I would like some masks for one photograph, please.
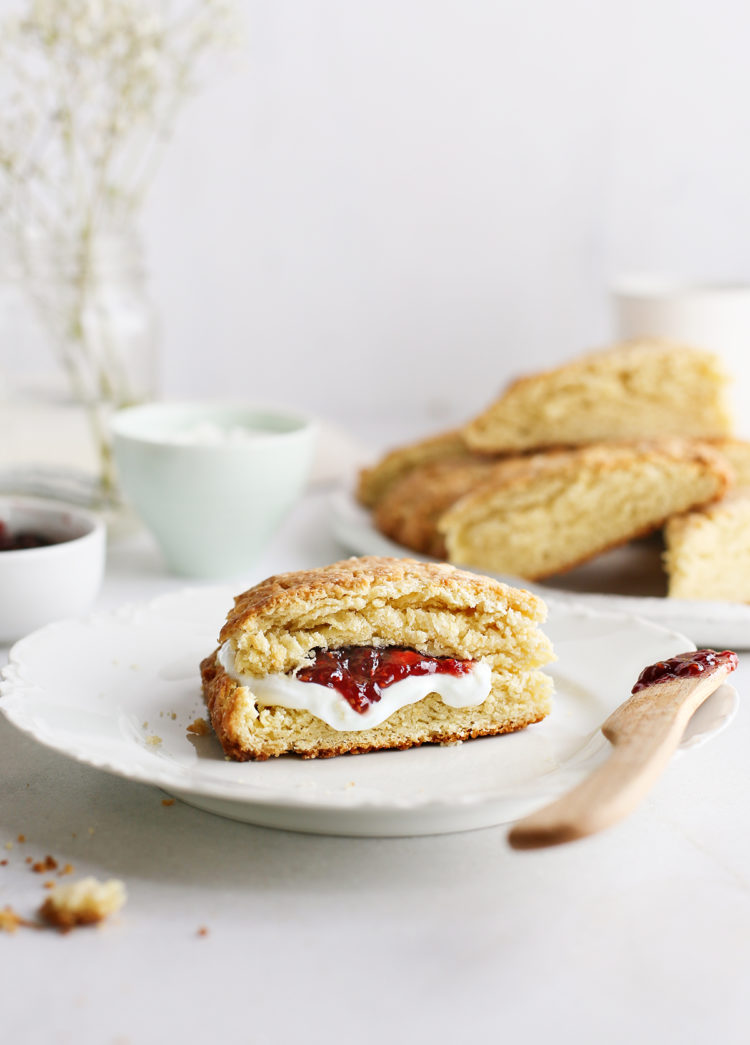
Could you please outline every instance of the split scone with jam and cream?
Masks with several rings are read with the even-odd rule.
[[[669,580],[668,595],[675,598],[709,600],[723,600],[750,603],[750,488],[744,487],[731,492],[723,499],[703,509],[690,512],[670,519],[664,530],[665,543],[664,564]]]
[[[675,439],[644,443],[604,444],[507,459],[482,467],[458,461],[432,465],[395,485],[376,509],[375,523],[384,534],[414,550],[462,564],[536,580],[568,570],[609,549],[656,530],[670,517],[721,498],[732,482],[732,471],[721,454],[706,445]]]
[[[323,568],[273,576],[237,597],[220,634],[220,647],[201,663],[204,694],[213,727],[227,755],[236,760],[262,760],[289,753],[311,758],[450,742],[515,731],[542,719],[549,713],[552,682],[540,669],[554,658],[551,643],[539,627],[547,614],[543,601],[528,592],[442,564],[421,563],[408,559],[367,557],[348,559]]]
[[[641,339],[582,356],[561,367],[516,380],[489,408],[463,428],[462,435],[467,446],[475,451],[503,453],[610,441],[679,436],[700,439],[720,439],[732,434],[732,416],[727,402],[728,379],[716,354],[655,339]]]

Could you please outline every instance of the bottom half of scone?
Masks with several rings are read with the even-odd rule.
[[[258,704],[250,688],[240,684],[228,675],[214,653],[201,663],[204,696],[214,730],[227,756],[238,761],[264,760],[286,754],[296,754],[304,758],[329,757],[347,753],[355,754],[387,749],[403,749],[429,743],[445,744],[515,731],[542,720],[549,712],[553,681],[539,670],[512,673],[493,670],[491,692],[482,704],[457,708],[444,703],[438,693],[431,693],[421,700],[401,708],[378,726],[361,730],[338,730],[308,712],[275,705]]]

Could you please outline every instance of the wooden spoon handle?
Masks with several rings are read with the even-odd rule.
[[[679,733],[676,739],[666,738],[658,748],[647,751],[633,743],[613,748],[610,757],[580,784],[557,800],[519,821],[510,832],[508,840],[514,849],[527,849],[556,845],[589,835],[605,828],[626,816],[648,791],[669,760],[679,741]]]
[[[655,686],[632,697],[613,714],[604,726],[604,732],[613,745],[610,757],[575,788],[555,801],[521,820],[510,831],[508,841],[514,849],[528,849],[555,845],[586,836],[609,826],[626,816],[644,796],[664,769],[679,743],[690,715],[725,680],[727,672],[722,670],[698,683],[672,682]]]

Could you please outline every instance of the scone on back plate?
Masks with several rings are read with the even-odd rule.
[[[682,436],[700,439],[722,438],[732,433],[732,418],[726,399],[727,378],[717,357],[710,352],[650,339],[630,342],[581,357],[564,366],[515,381],[496,402],[463,429],[463,438],[473,450],[502,452],[620,440]]]
[[[636,444],[607,444],[539,454],[487,464],[481,472],[460,462],[433,467],[395,486],[381,503],[375,515],[377,525],[390,537],[421,552],[446,557],[450,561],[534,580],[568,570],[606,550],[653,531],[673,515],[722,497],[733,477],[722,455],[707,446],[677,439]]]
[[[724,600],[750,603],[750,489],[745,488],[732,492],[722,500],[703,509],[672,518],[666,525],[664,562],[669,580],[668,596],[682,599]]]
[[[371,508],[377,505],[394,483],[421,466],[443,459],[472,456],[472,452],[467,448],[459,430],[450,430],[410,444],[395,448],[384,455],[382,459],[374,465],[361,471],[356,493],[357,499],[364,505]]]
[[[725,439],[712,442],[712,446],[721,453],[728,462],[734,474],[736,487],[750,487],[750,442],[738,439]]]
[[[220,648],[201,663],[204,694],[213,726],[227,756],[240,760],[263,760],[291,752],[309,758],[463,740],[520,729],[547,716],[553,682],[538,669],[554,658],[551,645],[539,626],[547,613],[543,602],[529,593],[447,565],[374,557],[348,559],[327,567],[272,577],[239,596],[220,634]]]

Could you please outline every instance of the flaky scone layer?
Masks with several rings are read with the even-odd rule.
[[[483,452],[509,452],[554,446],[575,445],[616,440],[681,436],[702,439],[720,438],[732,434],[732,417],[726,400],[727,376],[713,353],[657,339],[641,339],[582,356],[559,368],[516,380],[492,405],[463,429],[463,437],[468,447]]]
[[[201,664],[205,696],[214,729],[229,757],[258,760],[288,752],[314,757],[457,740],[515,730],[543,718],[548,712],[552,681],[538,669],[554,658],[551,644],[538,625],[547,616],[543,601],[528,592],[443,564],[420,563],[413,560],[369,557],[345,560],[323,568],[272,577],[237,598],[219,639],[232,645],[237,673],[257,677],[290,672],[309,660],[310,651],[348,646],[409,646],[431,656],[446,656],[485,661],[492,670],[491,694],[478,707],[450,708],[435,693],[398,711],[379,726],[362,731],[338,731],[307,712],[259,703],[248,680],[244,686],[229,676],[213,654]]]

